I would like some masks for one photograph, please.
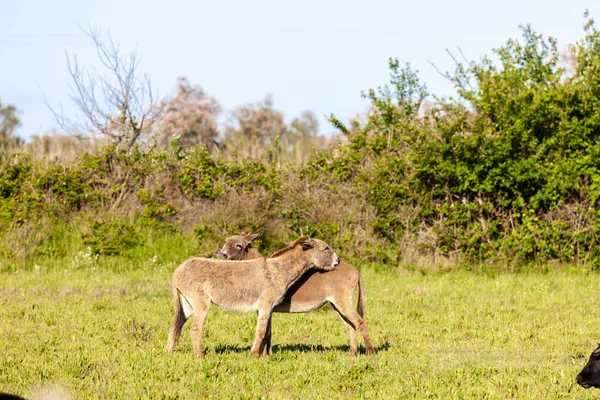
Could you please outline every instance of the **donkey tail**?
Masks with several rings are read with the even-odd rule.
[[[361,276],[359,274],[358,285],[358,296],[357,311],[361,318],[364,318],[364,282]]]
[[[182,296],[179,290],[173,285],[171,291],[172,289],[172,293],[174,308],[174,313],[172,322],[169,330],[169,334],[168,339],[165,350],[168,353],[172,353],[176,342],[177,342],[180,336],[182,328],[187,319],[184,310],[182,306],[181,298]]]

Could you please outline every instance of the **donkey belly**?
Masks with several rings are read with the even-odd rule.
[[[256,310],[258,307],[258,295],[254,293],[250,293],[243,291],[238,292],[236,291],[229,291],[231,292],[211,296],[211,302],[222,309],[230,311],[245,312]]]
[[[328,300],[328,286],[325,274],[313,270],[308,272],[303,276],[289,288],[282,302],[274,308],[274,312],[291,313],[303,313],[313,311],[323,306]]]
[[[243,312],[247,312],[252,311],[257,309],[257,302],[252,304],[244,303],[227,303],[229,302],[222,303],[224,302],[220,303],[212,302],[224,310],[230,311]]]
[[[323,306],[327,301],[326,299],[304,299],[301,301],[295,301],[286,297],[281,303],[274,307],[273,311],[280,313],[304,313],[313,311]]]

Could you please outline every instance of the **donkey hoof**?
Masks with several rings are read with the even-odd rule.
[[[372,347],[368,347],[366,350],[366,355],[370,355],[374,354],[374,348]]]

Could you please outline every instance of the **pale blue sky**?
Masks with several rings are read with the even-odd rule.
[[[562,45],[581,39],[584,9],[589,9],[592,17],[600,15],[600,3],[576,0],[521,1],[511,0],[488,2],[482,0],[428,1],[312,1],[257,0],[253,1],[153,1],[104,0],[93,2],[78,0],[60,0],[48,1],[21,0],[4,3],[0,17],[0,99],[4,104],[12,103],[22,110],[22,125],[17,134],[26,138],[34,134],[41,134],[56,126],[52,115],[45,105],[40,86],[52,106],[62,105],[67,113],[73,112],[64,51],[77,55],[86,66],[96,64],[94,47],[79,27],[90,24],[104,31],[110,30],[114,40],[125,50],[136,47],[142,59],[139,71],[148,73],[161,94],[171,93],[179,76],[184,75],[217,98],[226,109],[262,99],[268,92],[273,95],[275,108],[284,112],[288,120],[309,108],[320,117],[322,132],[333,132],[323,117],[331,113],[344,120],[367,107],[360,95],[362,90],[384,84],[388,81],[387,59],[396,57],[418,69],[430,92],[442,95],[452,95],[452,88],[426,61],[431,60],[442,70],[451,70],[453,65],[445,50],[460,47],[468,58],[477,59],[509,40],[521,36],[517,25],[530,23],[536,31],[557,38]]]

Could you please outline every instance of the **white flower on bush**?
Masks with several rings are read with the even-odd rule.
[[[86,251],[80,251],[75,258],[71,266],[75,269],[79,269],[88,268],[94,270],[96,269],[98,262],[98,254],[93,254],[91,249],[89,246]]]
[[[147,267],[149,267],[161,269],[173,269],[175,263],[171,262],[159,262],[157,254],[153,256],[146,261],[144,265]]]
[[[155,256],[149,258],[144,264],[144,266],[149,267],[153,267],[151,268],[157,267],[161,267],[159,266],[163,265],[158,262],[158,257],[157,255],[153,255]]]

